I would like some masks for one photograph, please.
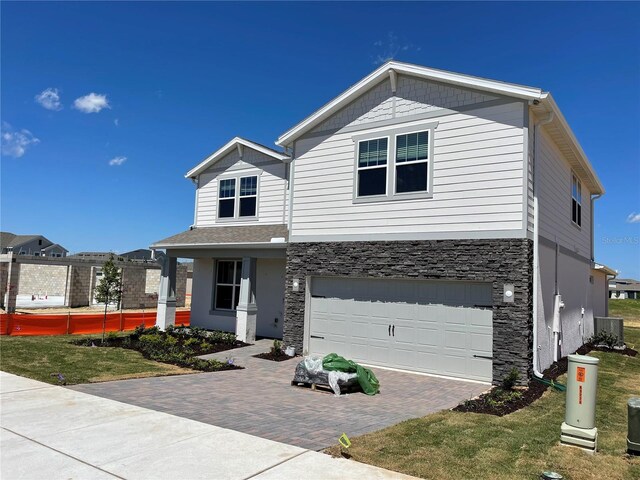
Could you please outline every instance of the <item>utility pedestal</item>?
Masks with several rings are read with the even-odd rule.
[[[592,454],[597,450],[597,429],[595,425],[595,411],[598,367],[599,359],[592,357],[580,355],[569,355],[568,359],[566,403],[565,419],[561,427],[561,444],[578,447]]]

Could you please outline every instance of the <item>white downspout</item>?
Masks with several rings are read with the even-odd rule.
[[[538,368],[538,351],[540,347],[538,344],[538,312],[539,254],[539,212],[537,190],[537,177],[538,163],[537,158],[538,128],[552,121],[554,116],[552,111],[547,118],[534,123],[533,159],[533,191],[534,213],[534,231],[533,286],[533,372],[536,377],[540,378],[544,377]]]

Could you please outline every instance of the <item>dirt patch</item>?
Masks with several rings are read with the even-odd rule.
[[[268,353],[263,353],[255,355],[252,357],[268,360],[279,362],[288,360],[295,357],[291,357],[282,352],[283,353],[279,353],[267,352]]]

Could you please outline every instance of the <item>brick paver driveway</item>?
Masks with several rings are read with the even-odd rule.
[[[351,437],[384,428],[410,418],[420,417],[433,412],[453,407],[461,401],[477,395],[487,389],[487,385],[378,369],[373,369],[381,384],[381,393],[372,397],[359,393],[340,397],[290,385],[299,358],[277,363],[271,361],[252,358],[243,370],[127,380],[72,386],[76,390],[132,404],[314,450],[318,450],[337,443],[338,438],[344,431]]]

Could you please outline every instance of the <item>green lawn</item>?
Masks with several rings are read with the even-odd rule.
[[[623,299],[625,300],[617,299],[609,299],[609,316],[614,317],[622,317],[624,320],[624,326],[635,327],[640,328],[640,299]]]
[[[69,341],[82,337],[77,335],[64,335],[60,336],[30,336],[0,337],[0,370],[49,383],[58,384],[58,379],[50,374],[62,373],[68,384],[73,384],[175,374],[194,373],[191,370],[145,359],[139,352],[121,348],[95,348],[72,345]]]
[[[640,396],[640,356],[633,358],[611,353],[592,352],[601,360],[598,385],[597,426],[599,430],[598,454],[590,456],[576,449],[559,445],[560,425],[564,419],[565,395],[561,392],[547,391],[542,398],[526,408],[503,417],[447,411],[404,422],[386,429],[353,439],[349,452],[354,460],[427,479],[464,479],[487,478],[514,479],[537,479],[542,471],[551,470],[561,473],[566,479],[640,479],[640,458],[630,459],[625,455],[627,423],[626,402],[630,396]],[[625,339],[628,345],[636,349],[640,348],[640,328],[625,328]],[[328,453],[339,454],[339,447],[332,447]],[[561,376],[560,381],[564,383],[567,379]]]

